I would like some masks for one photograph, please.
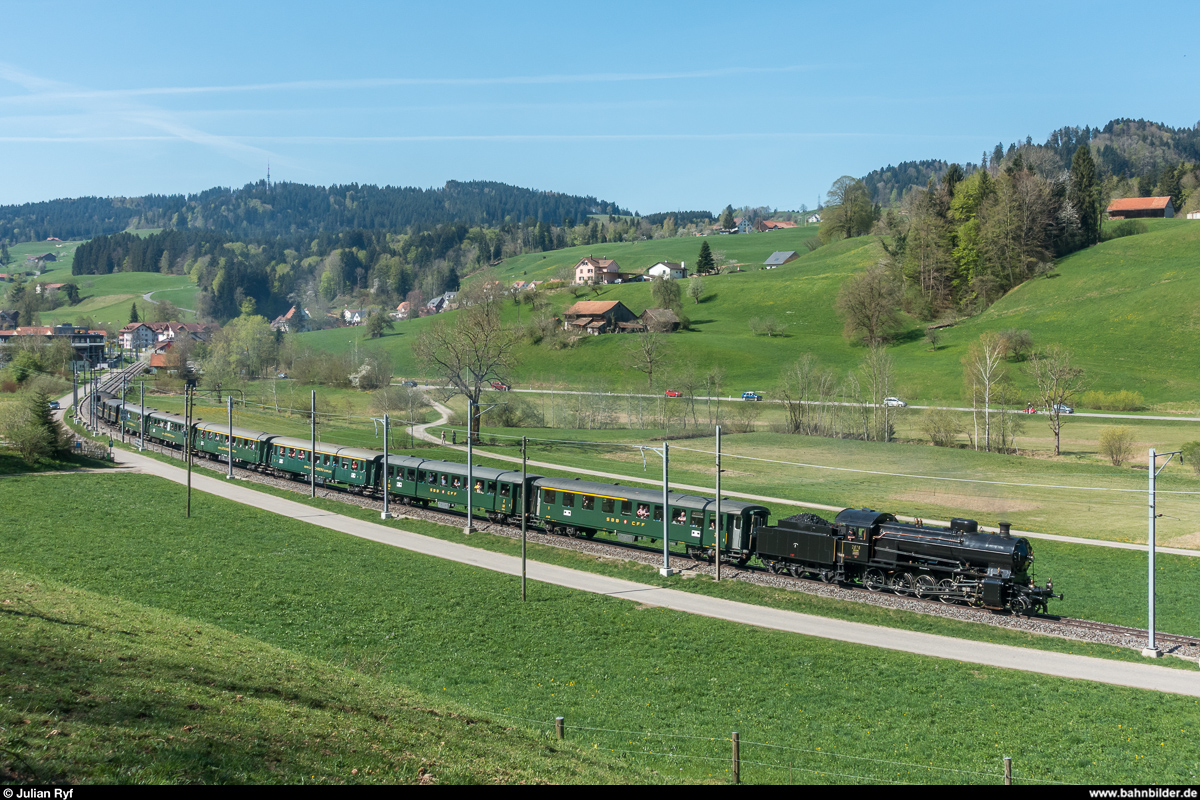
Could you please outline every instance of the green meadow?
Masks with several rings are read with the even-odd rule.
[[[987,330],[1030,329],[1037,346],[1060,342],[1088,372],[1090,389],[1140,391],[1150,405],[1195,410],[1200,390],[1196,319],[1200,319],[1200,274],[1190,267],[1200,242],[1200,228],[1185,220],[1152,221],[1147,233],[1105,242],[1061,260],[1053,272],[1017,287],[984,313],[945,329],[935,351],[924,339],[924,324],[908,318],[891,349],[899,392],[910,401],[960,401],[963,395],[962,361],[969,345]],[[724,368],[730,394],[752,389],[770,394],[778,388],[781,367],[805,353],[815,353],[824,365],[842,374],[862,361],[863,348],[846,340],[834,304],[842,282],[876,262],[883,254],[877,239],[866,237],[842,241],[808,252],[802,242],[813,234],[808,230],[709,238],[715,249],[725,248],[748,265],[745,271],[704,278],[705,292],[700,304],[683,299],[694,329],[671,335],[675,369],[694,363],[702,372],[715,365]],[[545,386],[559,384],[617,390],[646,386],[644,377],[631,370],[626,341],[620,336],[585,337],[575,348],[553,350],[541,344],[519,347],[520,364],[511,376],[513,383]],[[694,261],[700,243],[692,238],[604,245],[516,257],[483,275],[499,280],[550,278],[588,253],[617,259],[623,269],[640,269],[662,259]],[[560,312],[579,299],[620,300],[637,314],[652,304],[649,284],[639,283],[551,294],[551,309]],[[390,351],[399,375],[421,373],[411,356],[411,342],[433,319],[402,321],[375,345]],[[300,341],[314,348],[341,352],[361,341],[358,329],[338,329],[300,335]],[[749,319],[771,315],[787,325],[783,336],[767,337],[750,332]],[[801,257],[773,271],[755,268],[774,249],[797,249]],[[1030,391],[1032,382],[1019,363],[1009,365],[1017,390]],[[503,312],[510,323],[528,322],[530,310],[512,305]]]
[[[270,768],[281,782],[299,782],[299,770],[326,757],[311,781],[410,779],[423,757],[434,774],[474,778],[453,758],[475,746],[470,729],[512,767],[514,781],[545,768],[549,780],[606,781],[602,770],[614,762],[636,768],[620,782],[725,782],[728,778],[729,731],[741,734],[744,781],[754,783],[1000,783],[1002,755],[1013,756],[1018,783],[1194,782],[1199,704],[1187,698],[932,659],[745,627],[534,583],[527,604],[519,601],[514,578],[337,534],[205,495],[188,521],[179,513],[180,488],[143,475],[82,475],[12,478],[0,518],[4,643],[12,649],[0,666],[3,694],[21,702],[0,704],[8,734],[3,764],[55,772],[66,765],[87,764],[99,780],[180,780],[137,769],[148,747],[177,774],[196,780],[244,782]],[[400,764],[392,743],[411,718],[400,711],[421,706],[452,741],[413,731]],[[567,718],[570,767],[561,766],[548,734],[555,715]],[[336,717],[307,711],[308,700],[345,692]],[[69,516],[33,526],[33,504],[74,509]],[[245,750],[267,762],[256,771],[235,756]],[[486,761],[475,761],[488,780],[507,780]],[[112,731],[102,731],[90,716],[105,708]],[[98,657],[85,668],[68,657],[81,651]],[[597,755],[581,765],[574,747]]]

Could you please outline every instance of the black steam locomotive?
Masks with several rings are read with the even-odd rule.
[[[1033,553],[1028,539],[1011,537],[1009,524],[1001,523],[999,535],[979,531],[976,520],[953,519],[949,528],[899,522],[892,514],[866,509],[844,509],[832,523],[814,514],[801,514],[781,520],[778,525],[758,529],[756,553],[767,568],[777,573],[786,572],[798,577],[816,577],[828,582],[857,583],[872,591],[889,591],[902,596],[913,596],[1023,613],[1046,611],[1048,600],[1055,596],[1051,582],[1040,588],[1033,580]]]

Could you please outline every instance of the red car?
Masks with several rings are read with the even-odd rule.
[[[671,398],[676,398],[681,397],[681,393],[677,391],[668,390],[665,392],[665,396]]]
[[[499,382],[493,382],[490,384],[493,389],[501,391],[506,391],[510,390],[510,386],[506,384]]]

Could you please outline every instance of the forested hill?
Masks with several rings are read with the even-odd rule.
[[[218,187],[193,195],[152,195],[135,198],[109,198],[87,197],[0,207],[0,238],[15,242],[43,240],[49,237],[83,239],[133,228],[166,228],[210,231],[236,240],[269,239],[356,229],[402,232],[427,229],[444,224],[491,227],[532,220],[559,225],[564,219],[579,222],[591,214],[627,215],[630,211],[596,198],[533,190],[488,181],[450,182],[438,189],[403,188],[353,184],[327,187],[261,181],[236,190]]]
[[[1147,196],[1170,179],[1164,180],[1165,173],[1179,171],[1179,164],[1200,164],[1200,123],[1189,128],[1177,128],[1141,119],[1116,119],[1098,128],[1066,126],[1053,131],[1042,144],[1035,144],[1031,136],[1023,142],[999,143],[990,151],[982,152],[980,162],[961,165],[965,175],[1020,152],[1024,162],[1044,175],[1068,170],[1076,149],[1085,142],[1091,149],[1099,180],[1107,185],[1111,196],[1139,195]],[[884,207],[899,206],[906,193],[914,187],[925,188],[931,179],[939,182],[951,164],[938,158],[903,162],[872,171],[861,178],[873,202]]]

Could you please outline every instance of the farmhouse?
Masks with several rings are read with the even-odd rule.
[[[787,263],[799,257],[796,251],[775,251],[764,263],[765,266],[778,266]]]
[[[1110,219],[1155,218],[1174,218],[1174,211],[1170,196],[1164,197],[1129,198],[1113,200],[1108,207],[1107,211]]]
[[[635,322],[638,318],[619,301],[579,301],[564,312],[564,329],[569,330],[583,331],[593,335],[614,332],[620,329],[620,324]]]
[[[287,313],[279,316],[271,324],[271,329],[275,331],[292,332],[304,332],[310,330],[309,313],[299,306],[292,306]]]
[[[685,262],[670,262],[660,261],[649,268],[646,272],[646,277],[661,277],[675,279],[681,279],[686,278],[686,274]]]
[[[785,221],[761,220],[755,226],[755,231],[762,232],[793,228],[797,227],[797,223]]]
[[[582,259],[574,268],[576,284],[611,283],[620,278],[619,266],[614,259],[599,259],[589,256]]]

